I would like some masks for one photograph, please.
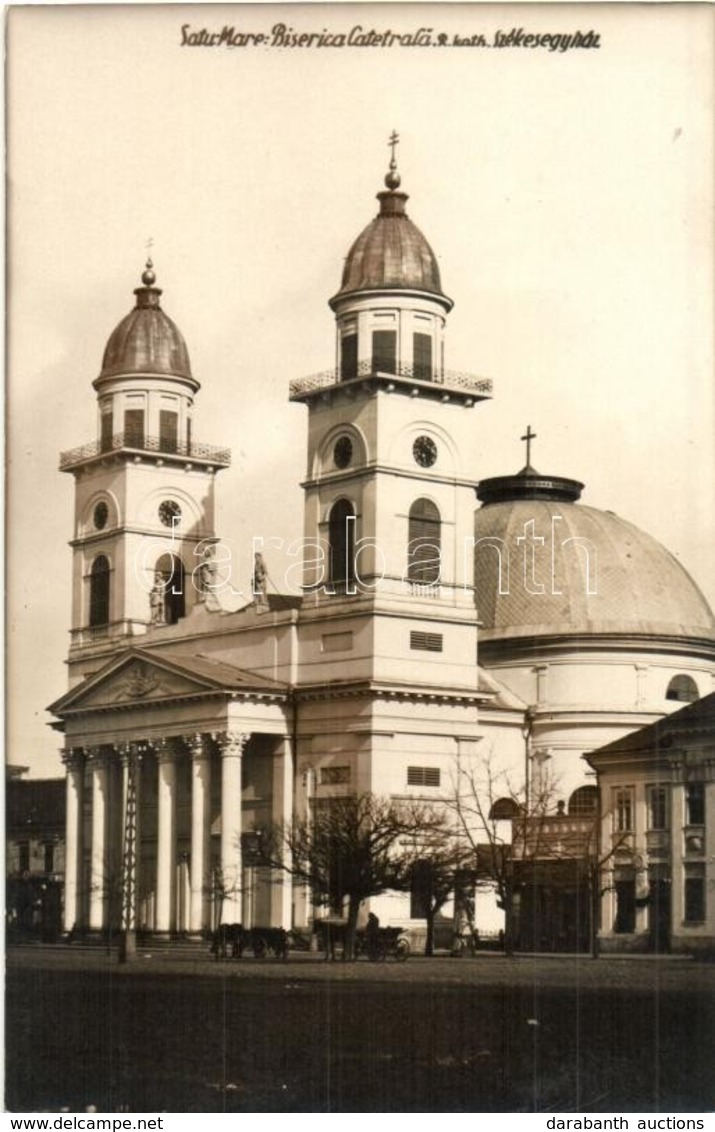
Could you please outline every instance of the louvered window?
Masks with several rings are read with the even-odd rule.
[[[410,648],[414,650],[419,650],[437,652],[443,652],[443,638],[442,634],[433,634],[421,631],[412,631],[410,634]]]
[[[407,786],[440,787],[440,769],[432,767],[420,767],[410,766],[407,770]]]
[[[413,336],[413,363],[414,377],[420,380],[429,381],[433,379],[432,366],[432,340],[431,336],[423,333],[415,333]]]
[[[372,369],[376,371],[392,374],[396,373],[397,336],[395,331],[374,331],[372,337]]]
[[[344,381],[357,377],[358,359],[358,338],[357,334],[351,334],[343,337],[341,341],[341,362],[340,379]]]
[[[439,582],[441,569],[441,521],[439,511],[434,503],[427,499],[421,498],[414,502],[409,512],[408,535],[408,580],[424,584],[435,584]]]

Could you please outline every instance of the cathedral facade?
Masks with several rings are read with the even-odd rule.
[[[335,366],[331,371],[291,382],[289,399],[307,408],[307,456],[304,474],[304,552],[298,592],[273,592],[262,555],[255,556],[252,602],[232,613],[221,607],[221,545],[214,521],[214,484],[231,453],[196,441],[193,423],[198,387],[181,332],[163,311],[153,267],[147,263],[132,310],[110,335],[97,379],[97,439],[62,455],[60,468],[74,476],[73,599],[68,691],[51,709],[63,734],[68,787],[64,928],[101,933],[120,923],[160,937],[200,936],[222,922],[285,927],[308,925],[315,912],[309,894],[285,872],[262,867],[253,839],[267,822],[285,823],[336,796],[364,793],[438,801],[451,790],[456,769],[492,762],[497,772],[533,783],[548,770],[562,795],[564,814],[581,812],[596,779],[582,756],[711,691],[715,672],[715,619],[694,583],[665,548],[621,519],[578,502],[583,485],[567,477],[540,475],[528,461],[521,473],[484,479],[475,443],[480,403],[492,395],[488,380],[444,368],[449,299],[432,249],[409,217],[393,156],[376,216],[352,244],[331,307],[335,316]],[[384,921],[413,927],[409,896],[388,893],[370,903]],[[493,926],[493,902],[476,913]]]

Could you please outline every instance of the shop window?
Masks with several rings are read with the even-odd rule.
[[[690,924],[701,923],[705,921],[705,881],[704,868],[697,866],[689,866],[686,870],[684,889],[684,916],[685,922]]]
[[[635,884],[634,878],[615,881],[616,905],[616,913],[614,927],[614,933],[631,933],[635,931],[635,915],[636,911]]]

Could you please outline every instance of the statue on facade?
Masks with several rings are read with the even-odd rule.
[[[160,570],[156,570],[154,577],[154,584],[150,594],[150,616],[152,625],[162,625],[166,624],[165,596],[166,585],[163,574]]]
[[[197,601],[203,603],[208,612],[218,611],[222,608],[218,599],[218,586],[217,582],[218,566],[215,556],[215,546],[211,544],[205,548],[203,559],[199,566],[198,589]]]
[[[259,610],[268,608],[267,586],[268,578],[268,571],[262,553],[256,552],[254,555],[254,565],[252,581],[252,591],[255,603]]]

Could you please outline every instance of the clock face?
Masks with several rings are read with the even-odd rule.
[[[348,467],[351,462],[353,454],[353,446],[350,437],[345,435],[338,438],[334,446],[333,455],[335,466],[341,469]]]
[[[158,509],[159,518],[163,525],[170,527],[174,527],[178,526],[181,518],[181,509],[178,503],[173,500],[166,500],[161,502]]]
[[[415,440],[413,446],[413,456],[416,463],[422,467],[431,467],[435,462],[437,458],[437,447],[434,441],[430,437],[422,435]]]
[[[108,520],[108,507],[105,501],[99,501],[94,509],[93,516],[93,522],[95,529],[100,530],[104,529]]]

